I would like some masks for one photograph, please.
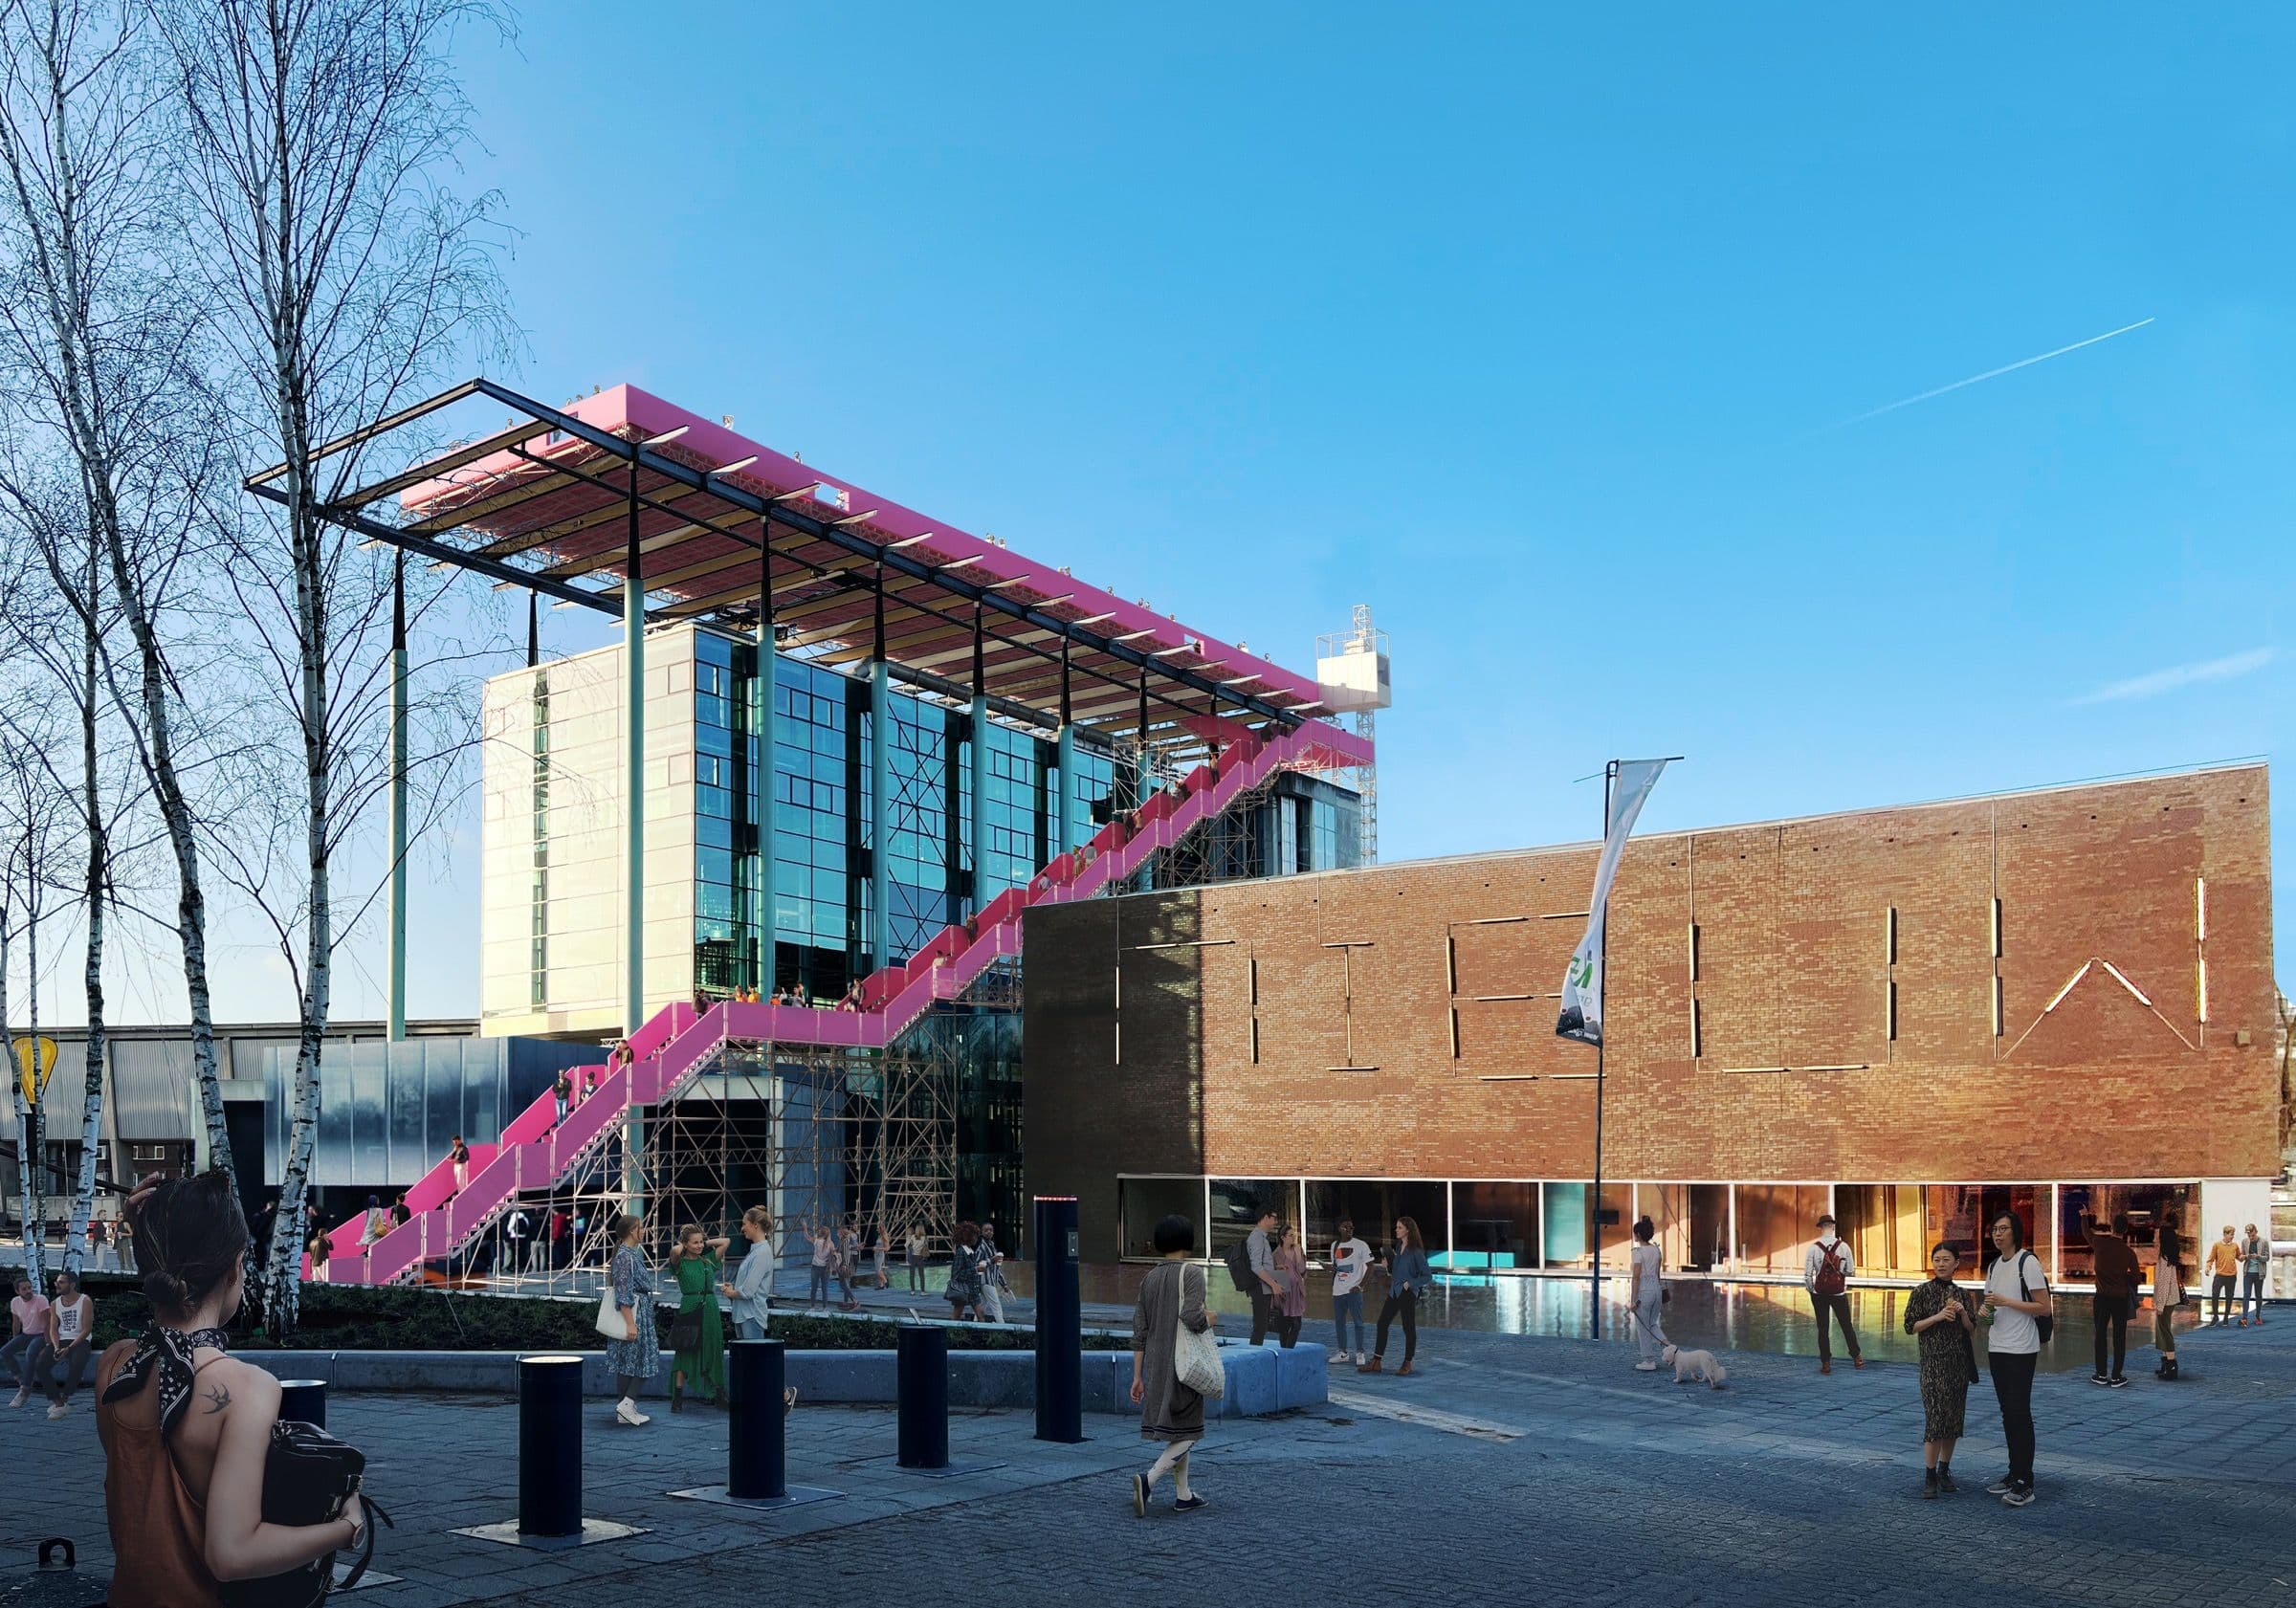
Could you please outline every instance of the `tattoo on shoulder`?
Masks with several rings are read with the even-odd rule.
[[[227,1387],[217,1383],[203,1393],[208,1404],[206,1410],[210,1415],[221,1413],[230,1406],[232,1399]]]

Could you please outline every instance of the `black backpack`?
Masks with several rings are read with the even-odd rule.
[[[1251,1267],[1248,1237],[1236,1242],[1225,1255],[1224,1260],[1236,1291],[1249,1294],[1262,1287]]]

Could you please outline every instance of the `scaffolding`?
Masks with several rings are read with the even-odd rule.
[[[856,1228],[866,1251],[881,1227],[895,1257],[913,1226],[937,1247],[946,1245],[956,1219],[958,1067],[947,1056],[913,1048],[856,1049],[736,1038],[719,1043],[664,1099],[613,1125],[549,1188],[526,1190],[493,1215],[459,1250],[453,1272],[515,1279],[521,1292],[575,1291],[590,1288],[612,1252],[611,1223],[624,1211],[641,1214],[648,1260],[665,1267],[678,1232],[688,1224],[739,1242],[742,1214],[763,1205],[774,1220],[775,1255],[784,1266],[804,1261],[802,1236],[814,1225]],[[519,1267],[504,1229],[514,1208],[528,1213],[529,1247]],[[578,1227],[551,1249],[545,1230],[548,1214],[563,1208]]]

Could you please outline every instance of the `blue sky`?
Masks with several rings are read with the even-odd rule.
[[[2285,517],[2296,478],[2290,204],[2296,136],[2285,90],[2296,13],[2043,9],[1559,8],[591,5],[533,6],[515,49],[473,39],[465,75],[484,143],[466,179],[498,187],[520,236],[507,272],[531,351],[516,378],[547,401],[628,379],[966,528],[986,531],[1294,665],[1365,600],[1394,639],[1397,705],[1380,729],[1385,858],[1586,837],[1601,802],[1578,779],[1615,754],[1685,753],[1643,818],[1658,829],[1931,798],[2279,751],[2288,738]],[[413,1005],[419,1015],[475,1009],[475,822],[427,872]],[[1881,416],[1843,424],[1883,405],[2150,317],[2142,330]],[[352,975],[341,1010],[378,1011],[381,994]],[[562,612],[550,646],[591,641]]]

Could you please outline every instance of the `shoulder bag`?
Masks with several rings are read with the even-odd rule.
[[[595,1331],[611,1341],[620,1341],[631,1338],[629,1326],[624,1318],[616,1302],[613,1289],[610,1282],[602,1293],[594,1323]]]
[[[274,1424],[264,1475],[261,1514],[265,1523],[300,1527],[328,1523],[341,1518],[350,1498],[362,1488],[364,1457],[357,1449],[309,1423],[281,1420]],[[222,1582],[219,1593],[227,1608],[310,1608],[337,1589],[349,1590],[360,1582],[373,1557],[376,1524],[390,1525],[387,1515],[368,1501],[368,1519],[360,1553],[338,1587],[333,1571],[337,1554],[331,1553],[295,1571],[257,1578]]]
[[[1199,1333],[1188,1328],[1180,1313],[1184,1313],[1186,1278],[1190,1268],[1182,1263],[1176,1305],[1174,1359],[1175,1375],[1181,1382],[1205,1399],[1220,1399],[1225,1393],[1225,1372],[1217,1342],[1209,1330]],[[1201,1289],[1202,1269],[1197,1270]]]
[[[2045,1311],[2033,1317],[2041,1343],[2047,1344],[2052,1340],[2054,1328],[2053,1311]],[[2034,1257],[2030,1250],[2020,1251],[2017,1268],[2021,1301],[2030,1301],[2032,1297],[2022,1270],[2025,1261]],[[2046,1291],[2044,1286],[2044,1293],[2049,1293],[2052,1298],[2048,1304],[2053,1307],[2053,1292]]]

